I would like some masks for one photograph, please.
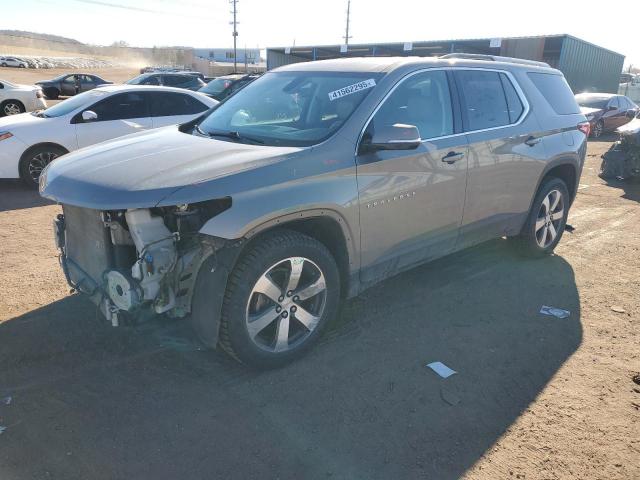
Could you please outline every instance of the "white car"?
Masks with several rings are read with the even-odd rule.
[[[0,66],[3,67],[10,67],[27,68],[28,66],[27,62],[25,62],[14,57],[0,57]]]
[[[169,87],[119,85],[100,87],[65,100],[43,111],[22,114],[0,119],[0,178],[21,178],[30,186],[36,186],[42,169],[54,159],[71,151],[121,136],[145,130],[190,121],[218,103],[214,100],[200,93]]]
[[[19,85],[0,79],[0,117],[19,114],[25,112],[47,108],[47,106],[42,90],[38,87],[25,85]]]

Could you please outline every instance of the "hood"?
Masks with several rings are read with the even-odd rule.
[[[161,200],[182,187],[228,176],[279,162],[301,149],[293,147],[276,147],[242,144],[196,136],[179,131],[177,125],[126,136],[67,154],[49,165],[41,177],[41,195],[57,202],[97,209],[149,208],[158,204]]]
[[[30,113],[23,113],[21,114],[7,116],[0,118],[0,131],[9,131],[19,137],[19,132],[22,127],[29,126],[44,122],[50,119],[39,117]]]
[[[582,107],[581,105],[580,109],[581,113],[586,116],[587,115],[591,114],[595,114],[599,112],[602,112],[602,109],[593,108],[587,107]]]

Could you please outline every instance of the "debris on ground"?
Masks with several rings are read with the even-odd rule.
[[[454,374],[458,373],[441,362],[437,362],[432,362],[426,366],[430,368],[438,375],[443,378],[447,378]]]
[[[626,311],[623,307],[615,305],[613,306],[611,306],[611,310],[617,313],[626,313]]]
[[[546,315],[554,316],[558,318],[562,319],[566,318],[570,316],[570,311],[554,307],[543,305],[539,313]]]
[[[0,426],[0,434],[4,433],[4,431],[8,428],[4,426]]]
[[[639,385],[640,385],[640,373],[637,373],[632,376],[632,378],[633,382]]]
[[[5,396],[1,401],[2,403],[6,405],[10,405],[12,401],[12,397],[10,396]]]
[[[573,233],[575,231],[575,227],[569,224],[565,224],[565,231],[570,232],[568,233]]]

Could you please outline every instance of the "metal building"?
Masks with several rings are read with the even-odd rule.
[[[267,49],[267,70],[293,63],[343,57],[380,56],[438,56],[450,53],[470,53],[506,56],[546,62],[553,67],[562,71],[574,92],[593,91],[617,93],[625,56],[569,35],[568,34],[546,36],[434,41],[348,45],[342,45],[271,48]]]

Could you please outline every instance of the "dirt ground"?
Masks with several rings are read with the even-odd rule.
[[[307,357],[281,370],[252,373],[217,352],[203,351],[183,322],[159,319],[134,327],[110,328],[87,299],[69,294],[56,259],[50,223],[59,210],[16,182],[0,182],[0,426],[0,479],[172,479],[176,478],[445,479],[640,479],[640,387],[631,378],[640,368],[640,187],[598,179],[599,157],[610,142],[592,142],[579,193],[568,220],[576,230],[565,234],[554,256],[540,260],[522,260],[502,239],[468,250],[393,278],[348,302],[320,344]],[[443,381],[424,366],[440,360],[459,373]],[[569,318],[559,319],[538,314],[542,304],[571,310]]]

